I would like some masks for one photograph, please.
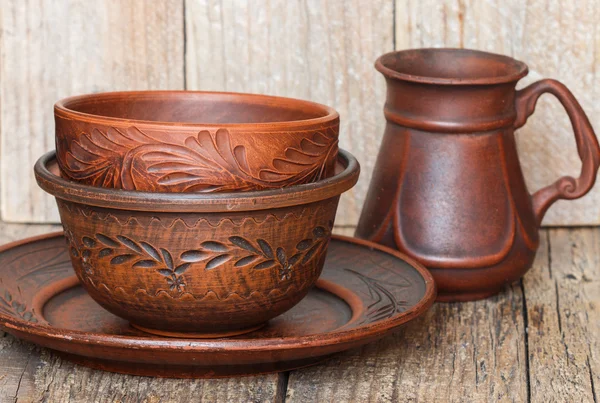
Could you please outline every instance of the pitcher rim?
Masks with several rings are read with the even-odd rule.
[[[494,53],[471,49],[459,48],[414,48],[389,52],[382,55],[375,61],[375,68],[387,78],[391,78],[415,83],[441,85],[490,85],[516,82],[528,74],[528,66],[523,62],[508,56]],[[423,53],[426,52],[438,53],[445,52],[450,52],[458,54],[469,54],[490,60],[500,61],[510,67],[512,71],[510,73],[496,76],[471,78],[451,77],[437,77],[433,75],[428,75],[410,74],[398,71],[385,64],[385,59],[402,54],[417,53]]]

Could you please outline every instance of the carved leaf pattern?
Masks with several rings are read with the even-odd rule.
[[[0,310],[6,313],[11,315],[15,315],[25,320],[33,323],[37,323],[38,321],[33,310],[28,310],[25,304],[18,302],[8,290],[4,290],[3,292],[0,292]]]
[[[98,251],[97,256],[101,259],[108,258],[111,265],[119,265],[133,262],[132,267],[136,269],[155,269],[158,274],[165,277],[170,290],[180,292],[184,291],[186,284],[183,274],[196,263],[204,263],[205,270],[213,270],[221,267],[241,252],[242,256],[235,261],[234,267],[245,267],[250,266],[254,270],[261,270],[278,267],[280,280],[289,280],[292,275],[294,266],[300,262],[304,264],[308,262],[322,250],[329,240],[332,224],[329,229],[318,225],[312,232],[313,237],[302,240],[297,244],[295,253],[290,257],[283,247],[274,247],[264,239],[258,239],[254,242],[239,236],[228,237],[229,244],[215,241],[205,241],[199,244],[198,249],[184,251],[175,259],[171,252],[163,248],[158,248],[145,241],[136,241],[130,238],[119,235],[112,237],[102,234],[97,234],[93,237],[83,237],[81,250],[74,241],[70,232],[65,232],[73,251],[73,257],[91,256],[90,248]],[[91,275],[91,266],[84,258],[84,265],[90,266]]]
[[[121,246],[128,250],[125,254],[118,254],[110,259],[110,264],[117,265],[125,263],[134,259],[137,261],[131,266],[134,268],[154,268],[158,273],[167,278],[167,282],[171,291],[183,292],[186,285],[185,280],[182,276],[191,266],[191,262],[186,262],[183,257],[180,264],[175,265],[172,254],[167,250],[163,248],[158,249],[145,241],[137,242],[130,238],[118,234],[115,239],[103,234],[96,234],[95,237],[98,241],[106,246],[115,245]],[[100,258],[116,254],[115,249],[109,248],[103,248],[98,255]],[[193,255],[193,251],[183,252],[182,257]]]
[[[296,246],[296,253],[289,257],[284,248],[278,246],[275,250],[265,239],[257,239],[256,245],[244,238],[237,236],[229,237],[231,244],[248,252],[249,254],[237,260],[234,265],[237,267],[243,267],[249,265],[253,265],[253,269],[260,270],[278,267],[281,281],[291,279],[294,266],[301,260],[303,264],[307,263],[322,250],[328,241],[333,223],[331,222],[328,229],[322,226],[317,227],[312,231],[313,238],[308,238],[300,241]]]
[[[70,149],[65,153],[64,160],[60,162],[64,169],[72,179],[89,181],[92,185],[115,188],[124,188],[132,182],[130,177],[123,181],[121,163],[123,158],[129,152],[141,146],[153,144],[157,141],[149,137],[133,126],[125,130],[110,128],[105,133],[95,128],[91,133],[82,133],[77,141],[72,142]]]
[[[200,192],[260,190],[319,180],[323,177],[325,167],[331,156],[337,152],[337,138],[331,128],[313,134],[311,138],[303,138],[299,143],[284,150],[282,155],[275,157],[269,167],[251,167],[248,162],[246,148],[241,145],[233,146],[229,130],[219,129],[213,133],[204,130],[184,140],[183,145],[168,143],[152,138],[135,127],[124,129],[109,128],[105,133],[95,128],[91,133],[82,133],[78,140],[72,142],[71,147],[64,155],[59,155],[59,162],[64,173],[72,179],[79,181],[83,180],[96,186],[134,190],[142,189],[157,191],[180,192]]]
[[[388,284],[374,279],[354,270],[345,268],[345,271],[349,272],[357,277],[367,286],[370,296],[373,301],[368,307],[364,318],[359,324],[369,323],[386,319],[391,317],[399,312],[404,312],[409,304],[404,300],[398,300],[393,293],[386,288],[386,285],[391,286],[395,289],[411,287],[412,285],[408,280],[400,279],[401,283]]]

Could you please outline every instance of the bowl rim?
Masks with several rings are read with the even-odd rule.
[[[315,182],[290,186],[277,189],[245,192],[210,193],[154,192],[134,191],[90,186],[65,179],[51,171],[50,167],[58,165],[55,151],[50,151],[39,158],[34,167],[34,172],[38,185],[45,191],[62,200],[98,207],[133,211],[156,212],[228,212],[251,211],[302,205],[327,199],[338,196],[355,185],[360,173],[360,165],[354,156],[345,150],[339,149],[337,163],[344,169],[331,177]]]
[[[295,98],[260,94],[233,92],[170,90],[148,90],[144,91],[125,91],[105,92],[77,95],[61,99],[55,103],[54,110],[55,118],[59,117],[71,120],[115,126],[137,126],[152,130],[171,130],[181,128],[197,130],[225,128],[232,129],[258,129],[269,131],[300,129],[317,126],[328,126],[339,125],[339,115],[337,111],[329,106],[311,101]],[[112,99],[122,99],[126,97],[134,97],[140,99],[162,98],[166,99],[182,97],[200,96],[205,97],[209,100],[226,100],[232,103],[247,103],[271,106],[287,106],[291,108],[297,108],[301,107],[321,110],[324,115],[315,118],[284,121],[253,123],[216,123],[155,121],[139,119],[130,119],[99,115],[74,110],[69,108],[69,104],[76,102],[89,101],[108,101]]]

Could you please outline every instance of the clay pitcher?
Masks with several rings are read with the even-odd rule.
[[[529,72],[525,63],[504,56],[465,49],[419,49],[389,53],[380,57],[374,66],[386,77],[387,98],[384,110],[387,124],[367,197],[356,232],[356,236],[396,248],[423,263],[432,273],[437,283],[439,300],[447,301],[480,299],[497,293],[507,284],[519,279],[532,264],[539,242],[538,230],[545,212],[557,199],[576,199],[586,194],[593,187],[600,162],[600,149],[589,120],[570,91],[558,81],[545,79],[516,91],[516,83]],[[571,121],[582,164],[580,178],[564,177],[531,195],[526,186],[517,154],[514,131],[522,126],[534,111],[537,100],[544,92],[554,95],[564,107]]]

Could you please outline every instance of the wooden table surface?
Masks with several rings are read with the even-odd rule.
[[[199,401],[252,402],[274,401],[299,402],[326,401],[330,402],[471,401],[597,402],[600,397],[600,228],[542,230],[540,248],[533,268],[520,282],[508,287],[500,295],[484,301],[435,305],[426,315],[379,342],[340,355],[320,365],[287,373],[241,378],[213,380],[172,380],[120,375],[84,368],[59,358],[53,353],[0,332],[0,402],[195,402]],[[0,239],[2,243],[57,229],[47,225],[0,224]]]

